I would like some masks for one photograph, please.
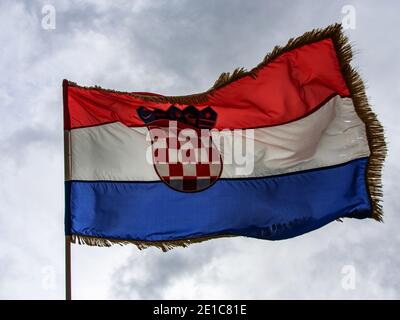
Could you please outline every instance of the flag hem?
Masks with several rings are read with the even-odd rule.
[[[139,250],[142,250],[151,247],[155,247],[165,252],[177,247],[187,247],[192,244],[207,241],[213,239],[232,237],[238,237],[235,235],[223,234],[213,235],[202,237],[192,238],[176,240],[170,240],[166,241],[162,240],[152,241],[134,240],[130,240],[107,238],[103,238],[91,236],[81,235],[75,234],[71,234],[71,243],[82,245],[83,244],[90,246],[107,247],[114,245],[121,245],[132,244],[136,246]]]

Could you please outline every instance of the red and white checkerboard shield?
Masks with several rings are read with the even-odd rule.
[[[209,129],[181,128],[177,122],[169,121],[168,127],[153,126],[149,126],[150,135],[152,142],[152,154],[154,167],[158,175],[162,181],[175,190],[185,192],[195,192],[205,190],[217,181],[221,174],[223,165],[221,156],[219,151],[213,142]]]

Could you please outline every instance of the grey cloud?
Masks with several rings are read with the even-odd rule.
[[[10,158],[18,164],[16,165],[22,166],[24,161],[30,161],[26,156],[27,149],[31,147],[35,147],[40,149],[48,147],[54,151],[58,151],[60,139],[60,135],[62,134],[61,130],[56,131],[54,130],[43,130],[43,127],[24,127],[5,138],[0,140],[0,159],[6,157]]]
[[[145,252],[132,254],[123,265],[119,267],[113,275],[112,282],[113,295],[117,298],[130,299],[161,299],[165,297],[167,288],[188,278],[195,278],[201,284],[198,275],[204,272],[204,268],[208,266],[222,254],[226,254],[233,249],[221,246],[206,245],[200,246],[193,245],[193,252],[188,255],[188,249],[180,248],[162,254],[157,250],[150,249]],[[182,297],[190,297],[192,293],[183,291],[181,293]]]

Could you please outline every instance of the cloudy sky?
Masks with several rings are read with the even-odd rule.
[[[266,1],[213,0],[139,1],[18,1],[2,0],[0,6],[0,146],[0,299],[64,299],[63,173],[62,79],[66,78],[84,85],[97,85],[118,90],[135,91],[151,91],[168,95],[184,95],[208,89],[222,71],[230,71],[239,66],[254,67],[275,44],[285,44],[288,39],[316,27],[323,27],[343,19],[342,7],[348,5],[355,9],[355,29],[346,30],[358,52],[353,62],[359,69],[368,86],[367,94],[386,131],[389,153],[384,172],[384,200],[385,222],[381,224],[371,220],[336,222],[314,232],[289,240],[274,242],[243,238],[215,240],[162,253],[156,249],[138,250],[132,246],[107,248],[73,246],[73,299],[235,298],[240,299],[320,298],[367,299],[400,298],[400,232],[400,189],[400,149],[396,139],[400,134],[398,101],[400,96],[398,53],[400,49],[400,41],[397,35],[399,5],[397,1]],[[48,23],[46,4],[55,9],[55,30]]]

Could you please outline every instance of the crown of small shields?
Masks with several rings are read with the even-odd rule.
[[[147,124],[155,123],[160,120],[167,120],[174,121],[191,126],[195,128],[204,129],[210,129],[214,127],[217,117],[217,113],[210,107],[205,108],[200,111],[192,105],[188,106],[182,110],[173,105],[172,105],[165,111],[160,109],[156,109],[152,110],[142,106],[137,109],[137,113],[144,123]]]

